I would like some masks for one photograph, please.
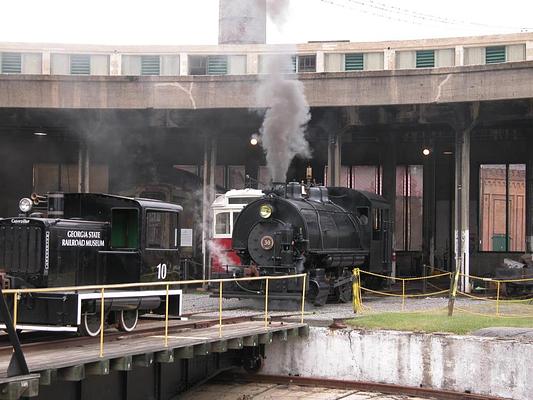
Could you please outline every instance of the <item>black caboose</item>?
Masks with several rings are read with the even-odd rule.
[[[179,263],[179,216],[183,208],[178,205],[155,200],[123,197],[104,194],[74,193],[50,193],[43,198],[39,196],[21,200],[20,209],[25,212],[17,217],[0,219],[0,277],[3,288],[45,288],[179,280],[180,276]],[[60,291],[51,293],[22,294],[18,304],[17,329],[25,329],[60,331],[77,331],[94,336],[100,332],[100,291]],[[106,290],[105,298],[106,323],[116,323],[121,330],[132,331],[137,323],[139,313],[164,307],[166,291],[162,286],[143,289]],[[174,314],[181,314],[181,290],[170,290],[169,311]],[[38,205],[31,213],[32,203],[44,202],[44,207]]]
[[[241,259],[243,266],[239,269],[232,268],[231,273],[216,275],[218,277],[254,275],[258,276],[295,274],[306,272],[309,277],[308,299],[317,305],[323,305],[328,299],[340,302],[350,301],[352,296],[352,268],[357,267],[380,274],[391,275],[392,237],[389,204],[384,198],[376,194],[339,187],[304,186],[294,182],[275,186],[268,194],[245,207],[238,217],[233,230],[233,247]],[[271,280],[269,287],[269,298],[281,300],[297,300],[301,295],[302,282],[296,279],[283,280]],[[251,298],[264,296],[264,281],[226,283],[222,293],[226,297]]]

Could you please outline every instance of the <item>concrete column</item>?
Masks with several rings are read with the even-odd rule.
[[[525,59],[529,61],[529,60],[533,60],[533,41],[526,41],[526,55]]]
[[[202,225],[202,244],[203,266],[203,279],[209,279],[211,275],[209,257],[208,242],[211,236],[211,231],[210,229],[212,224],[211,217],[211,211],[210,206],[214,200],[215,192],[215,174],[217,147],[216,139],[211,137],[206,137],[204,143],[203,181],[203,202]]]
[[[247,58],[246,73],[249,74],[258,74],[259,72],[259,54],[257,53],[248,53],[246,57]]]
[[[463,273],[468,275],[470,273],[469,266],[470,255],[469,250],[469,208],[470,203],[469,198],[470,190],[470,127],[466,128],[464,124],[460,124],[456,129],[455,154],[455,199],[454,222],[454,246],[455,268]],[[466,292],[470,292],[470,285],[468,279],[463,276],[459,279],[460,289]]]
[[[42,54],[42,74],[45,75],[50,75],[51,73],[51,55],[50,51],[43,51]]]
[[[456,46],[455,49],[455,66],[463,66],[464,64],[464,47],[462,46]]]
[[[384,49],[384,69],[387,70],[394,70],[396,66],[395,54],[395,50],[388,49]]]
[[[180,68],[180,75],[188,75],[188,54],[186,53],[181,53],[179,54]]]
[[[533,138],[528,138],[528,158],[526,166],[526,252],[533,253]]]
[[[423,229],[422,252],[422,263],[426,265],[434,265],[435,241],[435,181],[436,177],[435,168],[435,157],[437,153],[434,148],[431,148],[431,152],[428,156],[424,156],[423,171]]]
[[[324,72],[325,70],[325,56],[324,51],[317,51],[316,54],[316,72]]]
[[[90,189],[90,155],[88,145],[84,142],[80,142],[78,152],[78,191],[81,193],[88,193]]]
[[[395,205],[396,195],[396,170],[397,158],[395,144],[396,140],[393,132],[387,132],[382,135],[381,140],[382,144],[381,146],[382,150],[381,154],[382,166],[382,195],[390,202],[390,226],[393,250],[394,252],[394,244],[395,240],[394,236],[395,230],[395,213],[396,209]],[[393,261],[391,275],[395,277],[397,273],[395,261]]]
[[[340,186],[341,182],[341,156],[342,136],[337,132],[330,132],[328,139],[328,172],[327,174],[328,186]]]
[[[111,76],[117,76],[121,75],[122,63],[121,59],[122,55],[118,53],[113,53],[110,55],[109,64],[110,70],[109,72]]]

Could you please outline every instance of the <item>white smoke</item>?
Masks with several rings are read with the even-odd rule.
[[[297,156],[309,158],[311,154],[309,145],[305,137],[307,124],[310,119],[309,106],[305,97],[303,85],[300,81],[288,78],[285,74],[292,72],[292,57],[291,50],[295,52],[295,48],[285,49],[286,54],[271,56],[266,56],[266,73],[262,78],[257,95],[259,103],[266,105],[267,109],[260,132],[268,168],[274,182],[285,182],[288,168],[293,158]],[[268,10],[270,19],[280,28],[287,19],[289,0],[268,0]]]
[[[218,259],[220,265],[224,267],[229,266],[235,264],[228,255],[228,249],[221,247],[219,243],[209,240],[208,245],[209,253],[212,259]]]

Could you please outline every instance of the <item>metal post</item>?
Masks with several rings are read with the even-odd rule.
[[[500,292],[500,283],[501,282],[497,281],[497,290],[496,307],[496,316],[499,316],[499,310]]]
[[[90,168],[90,161],[89,150],[88,146],[86,142],[80,141],[78,151],[78,191],[81,193],[85,193],[89,192]]]
[[[435,226],[435,198],[436,174],[435,169],[437,149],[433,146],[429,146],[430,150],[429,155],[424,156],[423,173],[423,225],[422,248],[422,265],[427,266],[434,266],[434,248]],[[426,289],[424,285],[424,293]]]
[[[383,168],[382,175],[382,188],[381,193],[388,201],[390,205],[389,218],[390,223],[389,227],[390,235],[391,235],[392,251],[394,251],[395,216],[396,210],[395,203],[396,205],[396,150],[394,132],[388,132],[383,134],[381,139],[382,143],[382,152],[381,156]],[[396,262],[393,260],[392,265],[391,277],[396,277],[397,273],[396,268]]]
[[[13,314],[13,325],[16,330],[18,315],[18,305],[19,293],[15,291],[14,295]]]
[[[469,240],[470,236],[469,232],[470,196],[470,136],[471,128],[466,128],[463,133],[462,152],[462,175],[461,179],[462,185],[462,189],[461,193],[462,199],[461,204],[462,208],[460,212],[462,213],[461,220],[461,235],[463,260],[462,267],[463,279],[461,282],[461,289],[470,294],[470,283],[469,278],[470,270],[469,266],[470,256],[470,247]]]
[[[207,272],[208,264],[207,255],[208,225],[208,214],[210,209],[208,202],[208,165],[209,161],[208,154],[208,142],[206,137],[204,140],[204,151],[203,174],[202,197],[202,278],[204,281],[207,279]],[[206,286],[205,282],[203,284],[204,288]]]
[[[215,182],[217,159],[217,142],[216,138],[211,138],[210,146],[209,177],[209,187],[207,199],[208,203],[208,208],[207,221],[208,229],[207,240],[210,240],[212,233],[210,229],[212,225],[212,217],[210,212],[211,208],[210,207],[215,198],[216,187]],[[206,274],[207,279],[211,279],[211,268],[209,267]],[[210,266],[210,262],[206,263]]]
[[[269,279],[267,275],[266,279],[265,292],[265,312],[264,323],[266,329],[268,326],[268,301],[269,283]]]
[[[305,302],[306,286],[306,281],[307,275],[306,273],[303,277],[302,297],[301,312],[301,323],[305,322],[304,321]]]
[[[169,286],[167,283],[166,287],[165,304],[165,327],[164,346],[168,348],[168,329],[169,309]]]
[[[104,358],[104,324],[105,304],[104,300],[105,300],[104,292],[104,288],[101,288],[101,301],[100,314],[101,318],[100,325],[100,355],[99,353],[100,358]]]
[[[528,138],[528,156],[526,168],[526,190],[525,194],[526,198],[526,217],[525,221],[526,235],[526,252],[533,254],[533,138]]]
[[[406,310],[405,309],[405,281],[406,280],[402,279],[402,311]]]
[[[448,306],[448,315],[452,316],[458,286],[459,278],[462,268],[463,253],[462,249],[463,243],[461,239],[462,215],[462,202],[463,198],[462,193],[463,188],[462,183],[463,172],[462,171],[462,153],[463,149],[462,142],[463,130],[456,129],[455,148],[455,189],[454,194],[455,198],[454,207],[454,260],[455,261],[454,272],[451,282],[450,294]]]
[[[221,280],[219,283],[219,338],[223,337],[222,336],[222,297],[223,283]]]
[[[328,141],[328,170],[327,177],[329,186],[341,186],[341,154],[342,138],[341,134],[337,133],[330,133]]]

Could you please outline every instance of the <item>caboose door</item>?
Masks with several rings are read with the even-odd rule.
[[[149,209],[145,211],[143,262],[143,266],[141,274],[141,281],[174,281],[180,279],[179,262],[179,247],[180,243],[179,228],[179,214],[173,211]]]

